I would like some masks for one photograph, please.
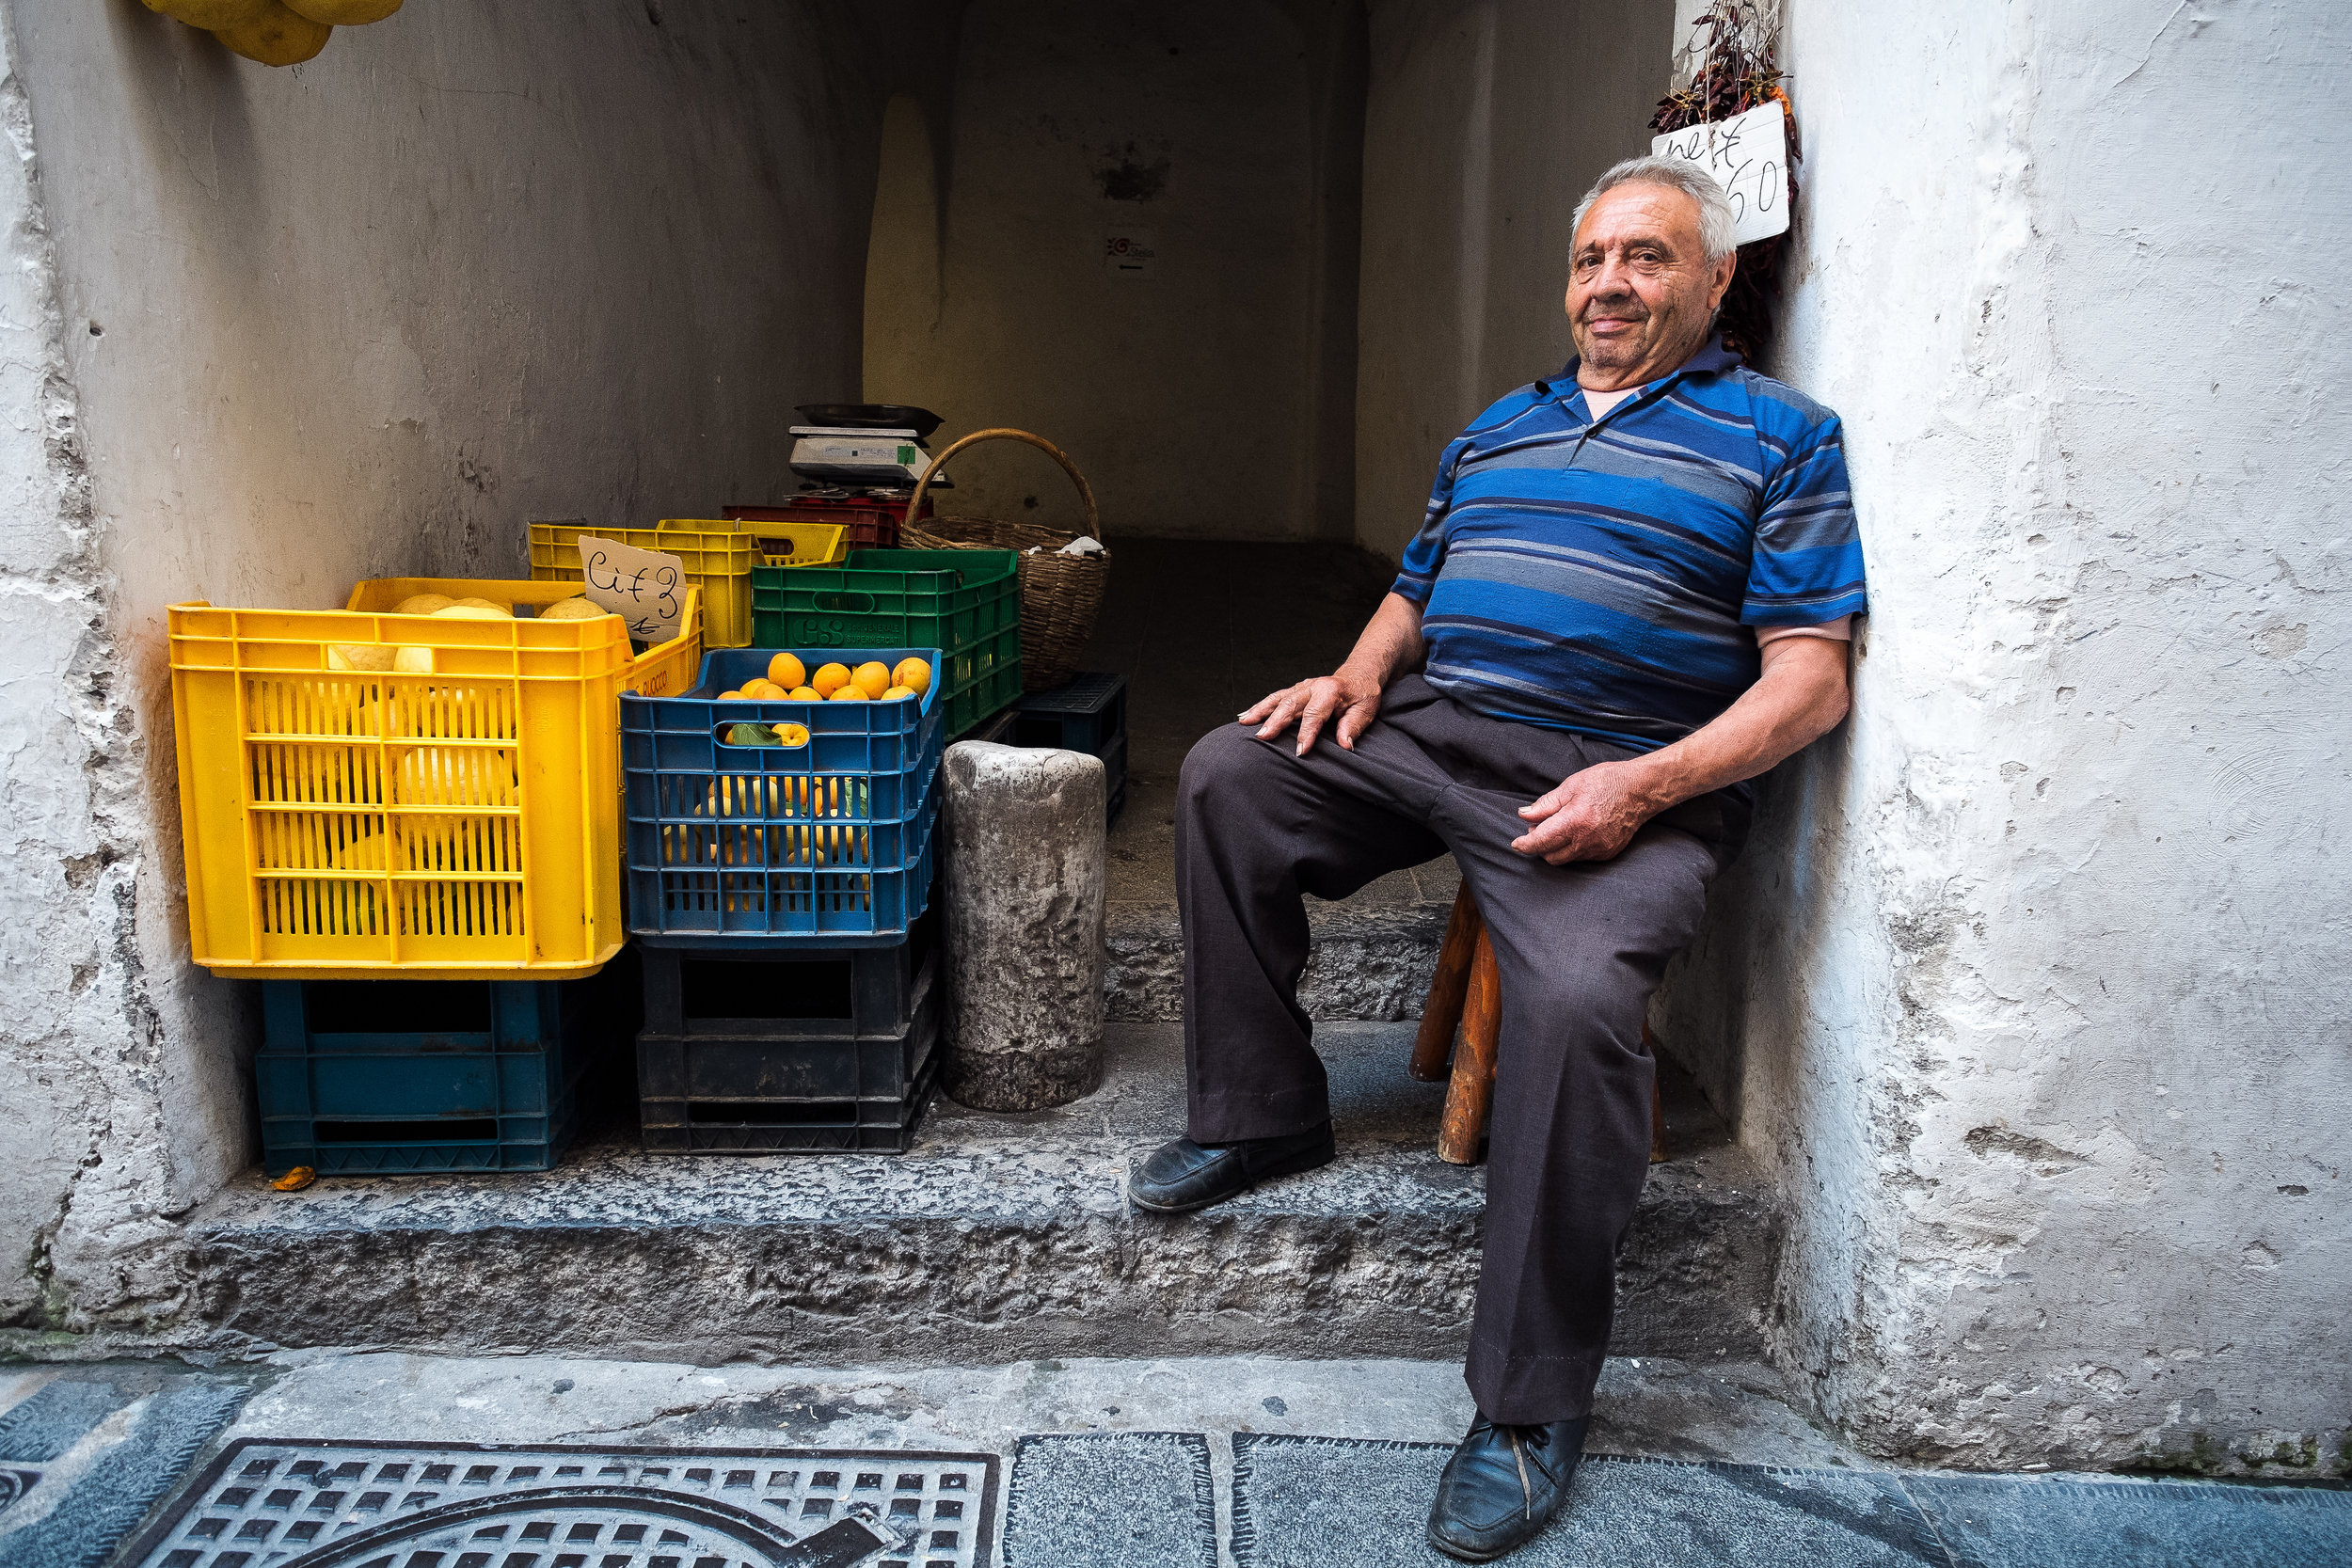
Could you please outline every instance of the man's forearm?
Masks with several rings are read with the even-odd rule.
[[[1341,669],[1343,673],[1361,676],[1376,688],[1384,688],[1420,664],[1423,656],[1420,607],[1392,592],[1385,597]]]
[[[1773,642],[1769,662],[1756,682],[1724,713],[1681,740],[1626,764],[1638,771],[1644,804],[1654,813],[1766,771],[1832,728],[1844,717],[1849,705],[1846,641],[1806,637]]]

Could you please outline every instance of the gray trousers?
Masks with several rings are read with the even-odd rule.
[[[1653,818],[1614,861],[1551,866],[1508,847],[1526,828],[1516,810],[1583,768],[1634,754],[1609,742],[1471,713],[1410,674],[1389,688],[1380,715],[1348,752],[1323,738],[1301,759],[1293,735],[1266,743],[1237,723],[1201,738],[1184,763],[1175,829],[1177,879],[1184,926],[1189,1135],[1205,1145],[1302,1132],[1329,1118],[1326,1077],[1295,993],[1310,944],[1301,894],[1341,899],[1379,876],[1453,852],[1487,924],[1500,971],[1502,1012],[1489,1140],[1485,1246],[1466,1379],[1482,1413],[1494,1421],[1535,1424],[1588,1413],[1613,1320],[1614,1258],[1646,1176],[1654,1065],[1641,1039],[1645,1010],[1668,960],[1691,940],[1711,879],[1736,854],[1749,814],[1738,798],[1717,791]]]

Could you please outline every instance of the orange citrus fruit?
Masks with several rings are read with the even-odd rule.
[[[892,673],[891,685],[908,689],[918,695],[928,691],[931,679],[931,671],[927,661],[919,657],[910,657],[899,663]]]
[[[786,700],[799,702],[812,702],[824,700],[816,689],[803,683],[787,693]]]
[[[852,673],[851,681],[863,690],[868,699],[878,699],[893,683],[889,667],[878,661],[863,663]]]
[[[788,652],[779,652],[771,659],[767,672],[767,679],[787,691],[806,684],[807,678],[804,667],[797,657]]]
[[[785,723],[775,726],[775,732],[781,744],[787,747],[795,747],[806,744],[809,738],[809,732],[802,725],[791,723]]]
[[[721,702],[742,700],[743,692],[739,689],[721,692],[715,700]]]
[[[830,695],[829,701],[870,701],[865,690],[853,684],[848,684],[840,687]]]
[[[847,666],[837,662],[829,662],[819,667],[810,678],[808,684],[823,698],[830,699],[835,691],[850,683],[851,673]]]
[[[910,688],[902,685],[897,685],[886,689],[878,700],[890,701],[900,700],[919,697],[920,693]]]

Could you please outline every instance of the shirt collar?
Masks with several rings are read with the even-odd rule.
[[[1648,390],[1657,390],[1682,375],[1718,373],[1737,368],[1744,362],[1739,354],[1725,345],[1721,334],[1715,334],[1677,370],[1643,386]],[[1581,356],[1572,356],[1560,372],[1547,381],[1537,382],[1538,397],[1549,398],[1557,396],[1562,403],[1578,395],[1577,372],[1581,364]]]

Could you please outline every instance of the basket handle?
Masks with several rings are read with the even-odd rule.
[[[947,459],[970,446],[988,439],[1010,439],[1027,443],[1048,453],[1069,475],[1076,486],[1084,506],[1089,535],[1104,543],[1099,512],[1090,485],[1071,459],[1058,448],[1040,436],[1005,426],[978,431],[958,439],[930,463],[920,479],[908,504],[906,517],[911,525],[918,518],[933,475],[940,472]]]

